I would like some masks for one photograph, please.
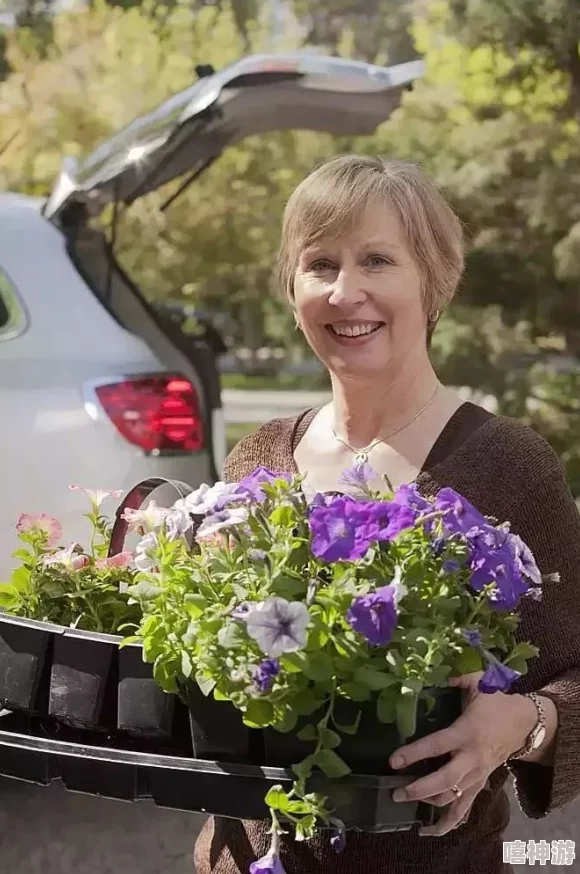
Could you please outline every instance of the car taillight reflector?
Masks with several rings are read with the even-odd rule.
[[[162,375],[133,378],[98,386],[95,390],[101,406],[122,436],[131,443],[150,453],[165,452],[190,452],[202,449],[204,444],[203,424],[198,395],[192,383],[183,377],[170,375]]]

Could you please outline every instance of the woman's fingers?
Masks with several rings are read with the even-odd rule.
[[[459,827],[468,819],[473,803],[481,787],[473,786],[463,793],[461,797],[453,802],[437,823],[431,826],[424,827],[418,832],[422,836],[442,836]]]
[[[469,754],[465,753],[458,753],[451,761],[434,772],[413,782],[406,786],[398,788],[393,794],[393,801],[411,801],[428,800],[433,803],[431,799],[443,795],[449,796],[445,803],[451,803],[458,795],[452,792],[452,787],[458,787],[462,790],[475,781],[471,776],[473,771],[473,763]]]

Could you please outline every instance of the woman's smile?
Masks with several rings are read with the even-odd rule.
[[[347,321],[345,320],[327,324],[326,328],[336,342],[341,345],[352,346],[356,346],[363,345],[373,340],[385,325],[384,321],[354,320]]]

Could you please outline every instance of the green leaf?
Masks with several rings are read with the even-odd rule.
[[[311,839],[314,836],[316,823],[316,818],[314,814],[305,816],[295,824],[296,841],[303,841]]]
[[[263,699],[251,699],[248,703],[244,714],[243,721],[247,726],[259,728],[267,726],[272,722],[274,711],[272,703]]]
[[[207,677],[198,672],[195,677],[196,682],[199,686],[200,690],[204,696],[208,697],[211,693],[216,685],[216,680],[212,678]]]
[[[292,766],[292,770],[299,780],[307,781],[310,776],[314,762],[312,755],[308,755],[302,762]]]
[[[207,605],[207,601],[204,596],[198,593],[187,593],[184,598],[184,606],[187,613],[192,619],[197,619],[202,615]]]
[[[341,736],[336,732],[328,728],[322,728],[319,735],[322,746],[327,749],[333,749],[337,747],[341,744]]]
[[[385,690],[378,696],[377,703],[377,717],[380,722],[384,724],[390,724],[396,722],[396,706],[397,696],[394,690]]]
[[[368,700],[370,697],[370,691],[368,687],[360,683],[351,682],[342,684],[341,691],[345,697],[355,701],[362,702]]]
[[[163,588],[148,581],[144,580],[127,588],[127,593],[133,598],[137,600],[151,600],[164,592]]]
[[[303,673],[307,657],[304,652],[298,652],[294,653],[289,653],[284,655],[281,659],[281,665],[284,671],[290,673]]]
[[[317,740],[318,736],[317,730],[313,724],[309,723],[299,732],[297,736],[299,740],[306,741],[313,741]]]
[[[363,684],[373,691],[379,691],[388,687],[398,682],[397,678],[390,673],[386,673],[366,665],[358,669],[355,674],[355,682]]]
[[[288,733],[294,730],[298,720],[298,716],[295,710],[287,710],[283,718],[272,725],[275,730],[281,733]]]
[[[404,659],[398,651],[394,649],[390,649],[386,655],[386,660],[392,667],[396,667],[400,666],[404,663]]]
[[[344,725],[339,723],[333,719],[333,723],[338,730],[343,734],[352,735],[356,735],[358,731],[362,717],[362,711],[359,710],[356,718],[354,722],[349,725]]]
[[[345,776],[351,772],[350,768],[333,750],[325,749],[321,749],[313,757],[313,763],[321,769],[327,778],[340,778]]]
[[[293,705],[295,712],[300,716],[310,716],[321,707],[322,701],[316,697],[311,689],[304,689],[293,698]]]
[[[510,655],[506,660],[506,663],[511,665],[514,659],[525,659],[525,660],[537,657],[539,653],[539,649],[536,647],[526,642],[520,642],[515,646]]]
[[[265,797],[265,802],[271,809],[282,811],[287,810],[288,803],[288,797],[281,785],[275,785],[270,788]]]
[[[483,664],[481,654],[474,649],[470,647],[466,648],[455,658],[453,668],[455,674],[459,676],[470,673],[480,671]]]
[[[193,670],[193,666],[188,652],[184,649],[181,653],[181,672],[187,681],[191,677],[191,673]]]
[[[226,649],[233,649],[241,646],[244,642],[244,634],[242,628],[236,623],[232,622],[218,630],[217,638],[219,645]]]
[[[395,705],[396,711],[396,722],[399,733],[403,739],[407,739],[416,733],[417,713],[418,698],[417,694],[412,692],[404,693],[402,689],[402,694],[397,697]]]
[[[417,678],[412,677],[404,678],[401,688],[402,694],[415,693],[419,693],[423,690],[423,685],[422,681]]]
[[[304,674],[310,679],[316,682],[322,682],[331,678],[334,671],[333,661],[329,655],[323,652],[315,652],[306,659],[303,670]]]
[[[295,513],[293,507],[289,505],[279,505],[270,515],[270,521],[275,525],[289,528],[293,527],[295,520]]]

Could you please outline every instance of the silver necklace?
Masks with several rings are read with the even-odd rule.
[[[368,462],[370,452],[378,445],[399,433],[411,425],[431,404],[434,400],[440,387],[440,383],[438,383],[433,394],[425,405],[409,420],[395,430],[389,433],[376,438],[368,445],[359,449],[351,446],[348,442],[338,435],[334,427],[332,431],[334,438],[354,454],[354,464],[363,464]]]

